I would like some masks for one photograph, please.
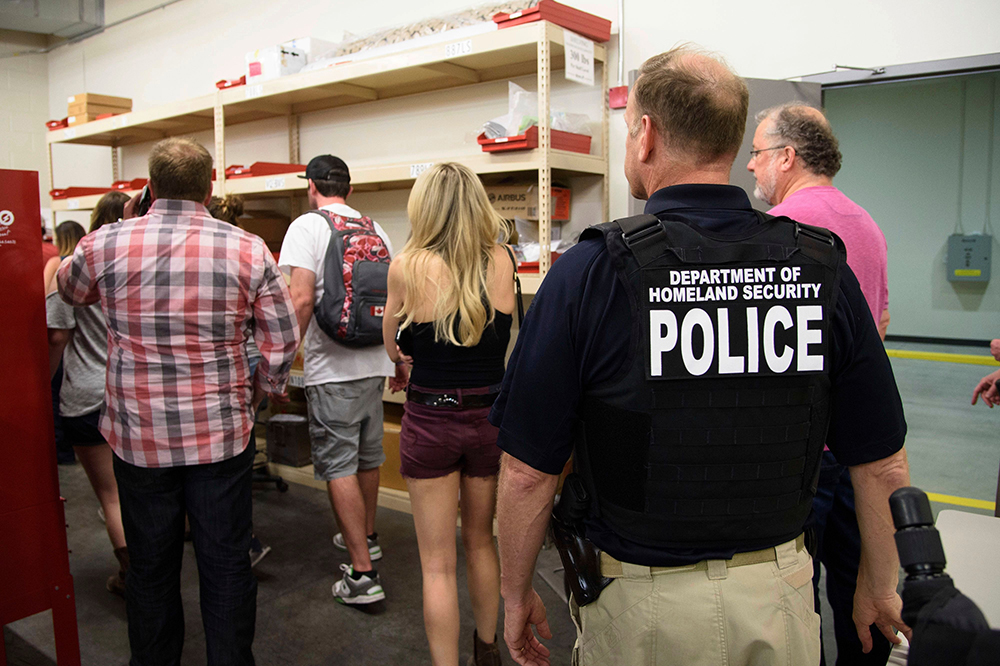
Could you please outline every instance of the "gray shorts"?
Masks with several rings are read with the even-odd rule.
[[[379,467],[386,459],[382,448],[383,430],[383,394],[384,378],[376,377],[342,382],[336,382],[304,387],[307,401],[312,456],[315,479],[327,481],[356,474],[363,471]]]

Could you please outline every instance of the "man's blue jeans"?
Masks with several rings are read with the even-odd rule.
[[[252,644],[255,630],[257,582],[250,569],[249,551],[252,525],[251,478],[254,450],[249,446],[243,453],[218,463],[160,468],[143,468],[126,463],[115,455],[114,464],[130,561],[126,586],[126,605],[132,666],[174,666],[180,663],[184,634],[184,622],[180,591],[180,575],[184,543],[185,511],[189,517],[200,579],[200,597],[209,666],[253,666]]]
[[[847,467],[839,464],[831,452],[825,450],[822,461],[818,489],[806,527],[814,529],[817,551],[813,558],[814,572],[813,581],[816,612],[820,612],[819,585],[821,563],[825,566],[827,597],[834,619],[834,632],[837,640],[837,665],[886,665],[892,645],[874,624],[870,628],[874,645],[870,653],[864,655],[853,620],[853,603],[860,557],[861,540],[855,508],[853,487]],[[825,653],[822,663],[826,664]]]

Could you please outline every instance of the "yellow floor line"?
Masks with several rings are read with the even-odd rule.
[[[971,499],[955,496],[933,493],[927,493],[929,500],[936,502],[962,506],[971,508],[984,509],[994,511],[996,507],[995,502],[984,500]]]
[[[982,355],[960,354],[937,352],[924,352],[907,350],[887,349],[886,353],[890,357],[923,360],[967,364],[991,366],[1000,366],[1000,363],[990,356]]]

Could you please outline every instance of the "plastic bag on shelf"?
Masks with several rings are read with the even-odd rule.
[[[527,91],[516,83],[508,82],[508,113],[484,123],[480,130],[488,138],[510,137],[522,135],[531,127],[538,124],[538,102],[537,93]],[[557,130],[592,136],[589,117],[584,114],[568,113],[560,111],[551,111],[552,128]]]

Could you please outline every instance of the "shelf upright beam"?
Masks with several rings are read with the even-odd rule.
[[[48,150],[49,191],[55,189],[54,184],[53,157],[53,146],[52,142],[47,144]]]
[[[601,156],[604,163],[604,172],[602,184],[602,212],[601,223],[610,221],[610,199],[609,195],[610,179],[609,156],[610,150],[609,127],[610,123],[609,112],[609,78],[607,56],[601,64],[602,74],[601,92],[602,114],[602,141]]]
[[[300,145],[299,116],[291,112],[288,116],[289,150],[289,160],[291,164],[296,164],[300,163]]]
[[[112,169],[112,181],[115,182],[121,180],[121,162],[120,151],[116,141],[114,141],[111,147]]]
[[[551,79],[551,45],[547,22],[540,22],[537,63],[538,128],[539,144],[538,193],[538,230],[540,247],[539,272],[542,277],[547,273],[551,262],[551,226],[552,222],[551,189],[551,124],[550,105]]]
[[[215,149],[216,178],[218,186],[218,195],[224,197],[226,192],[226,183],[225,132],[225,115],[222,97],[222,92],[221,90],[216,93],[214,109],[214,127]]]

